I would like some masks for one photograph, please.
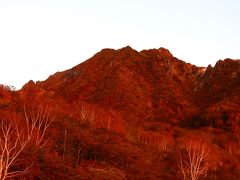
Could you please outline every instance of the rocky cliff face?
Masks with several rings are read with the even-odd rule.
[[[199,101],[199,106],[207,105],[208,106],[212,104],[223,100],[227,98],[229,98],[235,95],[239,95],[240,69],[240,60],[236,60],[226,59],[224,61],[220,60],[218,61],[214,67],[208,66],[207,70],[206,71],[200,80],[200,86],[197,92],[198,96],[200,96]]]
[[[208,122],[210,119],[211,123],[210,124],[218,127],[231,126],[237,119],[239,111],[240,105],[239,101],[240,89],[240,60],[224,59],[226,60],[219,60],[214,67],[208,66],[203,76],[199,79],[198,88],[194,95],[195,103],[199,108],[199,109],[204,115]]]

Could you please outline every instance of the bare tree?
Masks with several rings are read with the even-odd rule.
[[[22,170],[18,171],[10,171],[10,168],[14,165],[16,165],[16,161],[18,160],[20,154],[24,149],[29,141],[29,139],[24,136],[23,132],[20,132],[17,125],[14,121],[7,121],[1,120],[1,124],[0,133],[1,133],[0,140],[0,179],[3,180],[7,178],[12,178],[23,174],[28,173],[29,170],[31,166],[29,166]]]
[[[83,106],[82,106],[80,111],[80,115],[82,119],[82,120],[87,121],[88,115],[88,110]]]
[[[39,108],[37,111],[30,111],[29,114],[24,106],[24,116],[25,121],[21,122],[22,126],[20,126],[14,118],[0,118],[0,180],[3,180],[9,178],[14,178],[21,175],[25,174],[29,172],[32,165],[26,165],[26,163],[20,160],[20,155],[26,148],[30,141],[35,143],[40,148],[44,146],[46,142],[45,138],[44,138],[46,131],[49,126],[51,122],[48,111]],[[13,170],[13,167],[21,164],[22,167],[26,166],[20,170]]]
[[[29,139],[34,136],[35,137],[34,140],[36,145],[40,147],[42,147],[46,144],[47,140],[45,139],[44,138],[47,129],[51,123],[51,119],[49,116],[49,112],[47,108],[45,109],[41,108],[43,107],[34,108],[36,109],[32,108],[32,109],[27,111],[25,106],[24,108],[24,116],[26,121],[27,135],[28,139]]]
[[[182,151],[179,156],[179,162],[178,162],[180,170],[183,175],[183,178],[186,179],[196,180],[202,175],[206,175],[209,167],[208,164],[208,160],[209,150],[206,144],[203,142],[199,140],[191,140],[185,144]]]
[[[91,126],[93,126],[95,118],[95,112],[93,108],[91,108],[93,109],[82,106],[80,110],[80,117],[81,117],[83,121],[89,122]]]
[[[87,151],[83,148],[85,147],[80,147],[78,144],[77,153],[77,160],[76,164],[79,165],[82,163],[87,153]]]

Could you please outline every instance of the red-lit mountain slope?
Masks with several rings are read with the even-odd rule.
[[[45,81],[35,83],[31,81],[24,86],[19,92],[0,91],[0,111],[14,111],[20,117],[24,115],[23,106],[30,107],[34,105],[46,105],[51,111],[52,123],[47,134],[51,140],[47,144],[43,151],[35,151],[31,154],[35,159],[35,164],[31,175],[40,179],[46,179],[46,175],[52,179],[76,179],[80,178],[99,179],[167,179],[191,179],[190,168],[186,163],[190,161],[186,155],[187,147],[191,148],[191,152],[203,152],[195,149],[204,147],[204,157],[200,165],[202,174],[198,174],[198,177],[209,179],[240,179],[240,173],[240,60],[227,59],[218,61],[214,67],[197,67],[176,58],[166,49],[162,48],[158,49],[145,50],[138,52],[130,47],[126,47],[118,50],[110,49],[104,49],[86,61],[68,70],[54,74]],[[181,167],[181,162],[185,163]]]
[[[197,109],[193,101],[198,79],[202,78],[204,74],[204,68],[200,68],[177,59],[166,49],[162,48],[158,49],[146,50],[138,52],[129,47],[127,47],[117,50],[105,49],[98,53],[88,60],[69,70],[57,73],[51,76],[44,82],[39,83],[38,86],[48,91],[54,92],[54,96],[62,96],[69,102],[74,102],[81,100],[101,106],[109,107],[122,113],[125,119],[137,119],[140,121],[159,121],[175,123],[195,113]]]
[[[204,119],[211,125],[219,127],[224,127],[228,128],[238,121],[240,110],[240,60],[224,59],[226,60],[219,60],[214,67],[208,66],[204,74],[198,81],[198,86],[194,95],[195,103],[199,108],[199,112]]]

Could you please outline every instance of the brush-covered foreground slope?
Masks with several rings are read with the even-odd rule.
[[[33,118],[38,115],[35,110],[40,108],[49,110],[49,117],[52,121],[43,138],[45,143],[44,147],[34,146],[26,148],[21,157],[29,164],[33,164],[28,173],[21,175],[30,179],[175,179],[192,178],[188,164],[187,147],[197,153],[205,152],[204,156],[199,164],[197,178],[204,179],[240,179],[240,85],[240,61],[228,59],[222,61],[218,61],[214,67],[197,67],[176,58],[168,50],[163,48],[150,50],[136,51],[129,46],[118,50],[105,49],[98,53],[88,60],[68,70],[54,74],[45,81],[35,83],[31,80],[19,92],[11,92],[5,88],[1,88],[0,95],[0,112],[9,119],[13,119],[7,114],[14,114],[22,123],[26,118],[26,112],[30,112],[28,116]],[[22,165],[14,165],[10,171],[21,169]]]

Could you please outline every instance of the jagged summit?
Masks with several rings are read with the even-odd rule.
[[[109,57],[114,55],[118,56],[125,55],[132,56],[136,55],[154,54],[158,56],[159,57],[164,58],[173,58],[173,56],[169,50],[162,47],[158,49],[151,49],[139,51],[139,52],[132,48],[133,47],[127,46],[116,50],[114,49],[107,48],[103,49],[99,52],[94,55],[94,57],[98,57],[109,58],[106,56],[110,56]],[[122,59],[125,57],[121,57]]]

